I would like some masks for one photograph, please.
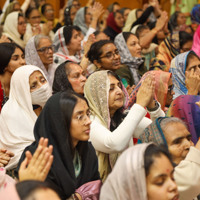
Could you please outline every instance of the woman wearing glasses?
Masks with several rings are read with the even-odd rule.
[[[25,56],[26,64],[34,65],[40,68],[44,73],[48,80],[50,85],[52,86],[54,77],[55,69],[56,69],[53,64],[53,57],[54,47],[49,37],[48,36],[40,35],[36,35],[30,39],[25,48]]]

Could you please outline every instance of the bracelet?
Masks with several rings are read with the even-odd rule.
[[[155,111],[159,108],[159,104],[155,99],[155,107],[153,108],[148,108],[147,106],[147,110],[151,112],[154,111]]]

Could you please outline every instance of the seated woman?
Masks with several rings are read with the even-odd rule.
[[[126,79],[128,85],[132,86],[133,85],[137,85],[142,75],[147,71],[145,68],[144,64],[144,60],[141,55],[141,47],[138,39],[133,33],[129,32],[124,32],[117,35],[114,41],[116,46],[119,51],[119,52],[121,59],[121,64],[123,64],[120,69],[119,69],[115,72],[122,78]]]
[[[99,169],[102,180],[104,181],[110,172],[114,164],[117,157],[117,153],[119,153],[126,149],[129,145],[133,145],[133,141],[132,138],[134,137],[138,138],[143,131],[152,121],[146,118],[145,119],[146,111],[143,107],[147,107],[152,110],[150,113],[153,120],[159,116],[164,116],[164,112],[160,108],[159,104],[155,103],[153,99],[154,89],[154,79],[149,76],[143,83],[137,95],[137,99],[136,104],[133,105],[128,114],[125,109],[127,105],[127,98],[126,94],[123,90],[122,84],[118,76],[114,73],[110,71],[106,70],[101,70],[103,71],[96,72],[89,76],[86,82],[84,89],[84,94],[87,99],[94,118],[92,122],[91,127],[90,139],[94,147],[98,153],[99,165]]]
[[[113,14],[113,12],[109,14],[108,18],[107,19],[107,26],[105,30],[104,31],[105,34],[110,37],[110,38],[113,42],[117,34],[121,33],[122,31],[122,29],[124,25],[124,19],[121,13],[119,12],[121,11],[117,11],[115,12]]]
[[[22,48],[16,44],[14,43],[0,43],[0,61],[1,59],[0,66],[0,82],[1,94],[2,94],[0,97],[0,110],[9,98],[10,84],[11,77],[13,73],[17,68],[23,66],[21,65],[25,65],[24,53]]]
[[[152,142],[157,145],[163,145],[168,148],[168,150],[172,157],[172,160],[175,166],[175,170],[174,177],[176,181],[180,195],[180,199],[182,200],[194,199],[200,192],[200,188],[199,184],[200,178],[200,142],[197,143],[196,147],[194,147],[194,144],[191,139],[192,137],[185,123],[181,120],[177,118],[173,117],[168,118],[164,117],[160,117],[147,128],[145,130],[143,134],[139,138],[141,141],[147,143]]]
[[[64,25],[67,26],[73,25],[73,23],[77,10],[78,9],[74,6],[73,5],[66,7],[64,11]]]
[[[156,71],[150,71],[145,73],[142,77],[140,81],[135,88],[131,93],[129,97],[129,102],[128,107],[131,107],[136,101],[137,93],[143,81],[150,75],[155,77],[155,93],[154,95],[156,99],[161,105],[162,110],[165,111],[167,110],[173,100],[174,91],[173,90],[173,86],[172,82],[171,73],[167,72],[164,72],[160,70]]]
[[[189,132],[191,133],[192,137],[192,141],[196,144],[200,136],[200,126],[199,122],[200,116],[200,111],[199,107],[195,104],[196,102],[200,101],[200,96],[190,95],[181,95],[175,99],[171,104],[167,113],[167,116],[172,117],[177,117],[184,121],[187,124]]]
[[[174,89],[175,95],[174,93],[173,99],[174,99],[181,95],[187,95],[185,94],[192,95],[198,95],[200,91],[200,79],[199,74],[200,76],[200,70],[199,66],[200,64],[200,60],[198,56],[192,51],[188,51],[177,56],[172,60],[171,65],[170,71],[172,74],[172,80],[174,85]]]
[[[102,187],[100,196],[100,200],[109,200],[113,199],[118,200],[124,199],[135,200],[152,200],[169,199],[178,200],[179,198],[177,187],[173,175],[174,170],[172,162],[168,152],[152,144],[140,144],[128,149],[121,155],[116,164],[113,170],[107,179]]]
[[[19,161],[21,155],[25,147],[31,144],[35,139],[33,133],[33,128],[36,120],[45,104],[47,100],[51,95],[51,89],[47,81],[43,72],[37,67],[29,65],[25,65],[17,69],[13,74],[11,79],[9,100],[6,103],[2,109],[0,117],[0,147],[12,152],[15,154],[6,167],[6,169],[10,170],[14,169],[17,165]]]
[[[26,44],[24,38],[24,37],[26,30],[26,24],[24,16],[19,12],[11,12],[7,17],[5,21],[5,23],[3,27],[3,32],[2,34],[8,37],[11,41],[16,43],[17,44],[23,49],[24,49]]]
[[[86,80],[86,78],[85,73],[81,67],[81,66],[76,63],[69,61],[65,61],[65,62],[58,66],[55,72],[54,80],[53,85],[53,93],[56,93],[62,91],[71,90],[79,94],[83,95],[84,91],[84,87]]]
[[[170,66],[172,59],[180,53],[188,51],[192,48],[192,43],[193,37],[189,34],[183,31],[179,31],[181,32],[174,33],[167,37],[158,47],[158,53],[156,57],[157,58],[152,59],[150,66],[150,70],[162,70],[168,72],[169,72]]]
[[[48,36],[40,35],[36,35],[30,39],[25,48],[25,56],[26,64],[33,65],[34,65],[40,68],[43,72],[47,78],[50,85],[52,86],[54,77],[55,70],[56,68],[53,64],[53,57],[54,47],[51,40]]]
[[[51,182],[64,200],[70,197],[74,194],[76,189],[86,183],[99,179],[98,163],[95,151],[91,143],[88,141],[90,133],[90,113],[86,99],[81,95],[68,91],[62,93],[58,93],[52,96],[46,104],[35,125],[34,132],[36,142],[26,148],[24,152],[28,150],[34,152],[41,136],[49,139],[49,144],[52,144],[54,149],[53,151],[54,161],[46,180],[47,182]],[[22,160],[25,155],[23,152],[21,159]]]

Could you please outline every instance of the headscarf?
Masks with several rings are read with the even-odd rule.
[[[120,33],[122,31],[121,28],[117,26],[116,21],[115,23],[114,13],[112,13],[114,12],[110,13],[107,19],[107,26],[113,29],[115,32]]]
[[[117,162],[113,170],[103,185],[101,189],[100,198],[100,200],[114,200],[112,199],[119,200],[147,200],[147,196],[146,179],[144,164],[144,155],[147,148],[150,144],[139,144],[135,146],[128,149],[122,153],[122,154],[117,161]]]
[[[28,42],[25,48],[25,56],[26,64],[31,65],[33,65],[39,67],[43,72],[47,78],[50,85],[52,86],[54,77],[55,69],[56,69],[54,65],[53,67],[53,64],[50,64],[48,67],[48,71],[47,71],[38,54],[35,44],[35,36],[33,36]]]
[[[73,24],[79,27],[84,35],[86,35],[87,31],[88,31],[88,27],[85,22],[85,11],[87,7],[83,7],[79,9],[76,14]]]
[[[199,121],[200,117],[200,109],[195,103],[198,101],[200,101],[200,96],[190,95],[181,95],[175,99],[171,104],[167,113],[167,116],[172,117],[177,117],[184,121],[187,125],[190,133],[191,133],[192,137],[192,141],[196,144],[200,136],[200,125]]]
[[[193,42],[192,49],[200,58],[200,47],[199,49],[200,43],[200,24],[195,32],[193,38]]]
[[[130,94],[128,107],[131,107],[136,101],[136,99],[137,93],[142,83],[146,78],[148,75],[153,76],[154,74],[155,78],[155,91],[154,95],[157,101],[161,104],[161,108],[164,110],[166,102],[168,90],[168,83],[171,76],[171,73],[159,70],[157,71],[150,71],[145,73],[142,77],[140,81],[137,85],[135,89],[133,90],[131,94]]]
[[[140,76],[138,72],[138,70],[141,64],[145,62],[144,61],[142,57],[133,57],[130,52],[128,48],[125,40],[122,33],[121,33],[117,35],[114,41],[116,46],[119,51],[121,59],[121,63],[129,66],[131,72],[134,80],[135,84],[139,84],[138,83],[141,77]]]
[[[200,24],[200,11],[199,13],[200,9],[200,4],[196,4],[198,5],[194,6],[191,12],[191,20],[196,23]]]
[[[19,200],[21,199],[18,194],[16,188],[15,184],[12,184],[10,185],[0,192],[0,195],[1,199],[6,200]]]
[[[24,150],[23,154],[20,161],[21,163],[25,157],[25,151],[29,149],[32,153],[36,150],[39,141],[41,137],[48,138],[49,145],[53,145],[53,152],[54,160],[51,168],[46,180],[47,182],[51,182],[58,191],[62,197],[62,199],[66,199],[70,197],[74,193],[77,188],[86,183],[92,181],[99,179],[98,166],[97,157],[94,149],[91,143],[87,141],[83,142],[80,140],[76,148],[80,151],[79,156],[80,154],[82,164],[81,171],[78,177],[76,179],[75,172],[73,161],[73,157],[70,145],[68,139],[69,128],[66,127],[66,123],[64,119],[63,114],[61,110],[60,101],[62,93],[57,93],[50,98],[43,109],[35,124],[34,130],[35,142]]]
[[[150,70],[162,70],[168,72],[169,72],[171,61],[175,56],[179,54],[179,32],[175,32],[177,33],[173,33],[171,36],[167,37],[163,42],[162,41],[158,48],[158,53],[156,57],[157,58],[152,59],[151,63]]]
[[[175,93],[173,97],[174,99],[179,96],[187,94],[188,91],[185,84],[185,78],[186,64],[187,58],[190,52],[193,52],[191,51],[187,51],[189,52],[182,53],[178,55],[172,60],[171,65],[170,71],[172,74],[172,79],[174,86],[174,91]]]
[[[160,117],[158,118],[153,122],[144,130],[143,135],[142,133],[139,137],[139,140],[143,143],[147,143],[152,142],[157,145],[159,146],[160,145],[165,145],[166,147],[168,146],[163,132],[160,125],[161,121],[167,117]]]
[[[65,41],[64,32],[63,30],[65,26],[64,26],[57,30],[57,33],[56,31],[54,39],[53,43],[55,47],[54,59],[54,63],[57,65],[61,64],[62,63],[67,60],[70,60],[78,63],[78,61],[79,63],[81,58],[80,54],[78,54],[74,56],[69,56],[69,52],[66,45]]]
[[[18,31],[18,20],[19,12],[13,12],[9,14],[6,19],[3,27],[3,35],[5,35],[12,40],[17,44],[24,49],[25,48],[25,44],[24,40],[21,39],[21,36],[19,32]]]
[[[12,169],[17,165],[21,155],[25,147],[31,144],[34,140],[33,129],[37,116],[33,110],[31,95],[30,91],[29,78],[31,74],[35,71],[40,71],[43,75],[45,77],[44,73],[38,67],[29,65],[25,65],[15,70],[12,76],[10,84],[10,90],[9,99],[3,107],[1,112],[0,119],[0,146],[14,153],[15,155],[9,162],[5,169]]]
[[[137,20],[137,15],[136,17],[137,9],[133,9],[129,14],[126,21],[125,25],[123,29],[123,32],[127,32],[131,31],[132,24]]]
[[[85,84],[84,89],[84,94],[87,100],[88,100],[89,106],[91,110],[93,115],[98,117],[102,125],[108,129],[110,129],[110,121],[111,123],[109,108],[108,101],[109,95],[110,83],[108,75],[109,70],[104,70],[96,72],[95,72],[91,75],[90,75]],[[101,152],[97,152],[99,167],[100,176],[102,179],[104,181],[111,170],[111,165],[115,165],[114,164],[110,164],[111,156],[109,158],[109,154],[106,154]],[[125,97],[124,106],[125,108],[127,105],[128,94],[124,93]],[[112,156],[115,157],[116,153]],[[123,88],[123,83],[122,86]]]

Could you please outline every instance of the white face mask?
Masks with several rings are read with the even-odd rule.
[[[38,89],[32,92],[31,93],[32,104],[35,105],[40,105],[41,107],[45,107],[44,106],[47,101],[51,96],[52,95],[52,91],[48,83],[46,83],[43,85]]]

